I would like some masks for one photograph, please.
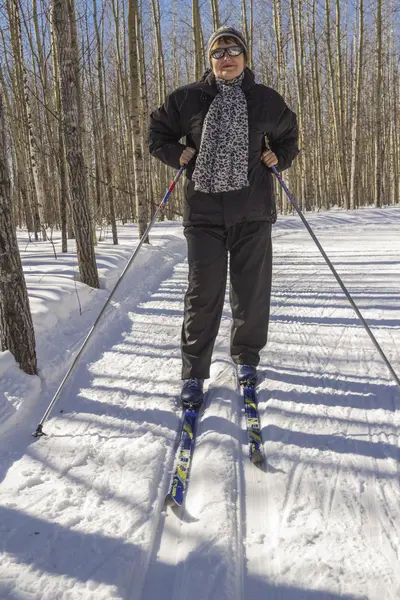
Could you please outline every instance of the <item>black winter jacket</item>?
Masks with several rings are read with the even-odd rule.
[[[270,149],[277,155],[279,171],[288,168],[299,151],[297,146],[298,134],[296,115],[288,108],[283,99],[276,91],[261,84],[256,84],[253,73],[246,67],[242,88],[247,99],[249,128],[249,167],[248,177],[250,185],[245,188],[220,194],[208,194],[194,190],[194,184],[191,179],[195,166],[195,157],[186,168],[184,225],[205,224],[231,226],[240,222],[263,221],[276,221],[276,213],[272,174],[261,160],[261,154],[266,149],[265,136],[267,137]],[[211,103],[218,93],[213,72],[207,72],[201,81],[178,88],[167,97],[163,105],[152,113],[150,118],[149,145],[150,153],[172,168],[179,169],[179,159],[185,147],[190,146],[199,151],[200,147],[203,122]],[[186,136],[186,145],[178,142]]]

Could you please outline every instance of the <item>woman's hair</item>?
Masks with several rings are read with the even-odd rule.
[[[239,40],[228,36],[229,37],[221,37],[217,39],[211,48],[211,52],[212,51],[218,47],[220,42],[228,43],[232,43],[243,47],[242,44],[240,44]],[[245,49],[243,52],[245,61],[245,65],[247,62],[247,57]],[[210,63],[211,61],[211,55],[210,57]]]

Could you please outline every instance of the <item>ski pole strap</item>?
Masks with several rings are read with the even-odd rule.
[[[357,316],[361,322],[374,345],[386,365],[397,385],[400,387],[400,380],[371,330],[358,308],[339,275],[325,252],[319,241],[308,222],[304,216],[295,199],[289,190],[281,175],[274,165],[270,168],[275,175],[279,183],[284,190],[288,198],[303,222],[326,262],[341,288],[349,301]]]

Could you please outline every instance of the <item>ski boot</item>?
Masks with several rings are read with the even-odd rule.
[[[181,393],[181,398],[182,406],[186,409],[198,410],[203,402],[203,389],[204,379],[200,378],[191,378],[184,381]]]
[[[252,365],[238,365],[238,369],[237,373],[239,385],[246,385],[250,387],[255,387],[257,380],[258,376],[256,367]]]

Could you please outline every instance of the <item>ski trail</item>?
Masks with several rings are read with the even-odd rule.
[[[163,508],[163,494],[169,479],[174,457],[174,444],[180,416],[176,401],[180,386],[180,351],[177,343],[182,319],[181,307],[187,276],[187,265],[185,261],[177,264],[167,280],[161,281],[153,294],[135,308],[135,313],[125,312],[129,307],[129,297],[123,300],[124,310],[118,320],[114,318],[110,328],[105,324],[88,351],[86,362],[80,365],[45,428],[49,436],[31,444],[25,455],[11,470],[13,477],[3,481],[2,532],[1,547],[10,578],[18,579],[17,588],[29,591],[29,597],[42,600],[93,598],[99,600],[139,598]],[[29,565],[30,576],[19,575],[19,565]]]
[[[322,270],[316,275],[311,260],[291,255],[288,263],[286,252],[291,243],[290,235],[281,237],[284,246],[274,257],[281,269],[274,281],[274,307],[271,318],[271,334],[263,370],[265,375],[259,386],[258,395],[267,465],[264,471],[257,470],[247,459],[247,446],[243,463],[246,515],[244,530],[246,554],[245,596],[257,600],[302,598],[379,600],[383,597],[394,600],[400,597],[400,583],[397,573],[400,549],[398,516],[400,507],[399,471],[399,423],[397,390],[387,380],[386,371],[348,305]],[[384,309],[377,312],[373,301],[376,283],[364,271],[361,260],[348,261],[343,233],[340,258],[349,266],[346,276],[351,288],[361,299],[366,317],[379,319],[382,324],[379,334],[383,340],[393,339],[395,329],[384,330]],[[385,253],[377,250],[373,259],[384,260]],[[399,354],[392,353],[392,360],[399,362]],[[375,240],[378,249],[383,240]],[[307,271],[314,273],[312,281]],[[335,259],[332,248],[328,253]]]
[[[241,493],[238,467],[240,430],[237,397],[233,387],[236,377],[232,364],[225,357],[225,361],[214,361],[203,413],[199,422],[185,509],[180,519],[169,507],[164,520],[160,525],[159,538],[154,550],[141,600],[152,600],[157,597],[174,600],[226,600],[243,598],[243,573],[242,540],[240,535],[241,505]]]
[[[187,283],[187,263],[183,259],[184,240],[174,243],[169,265],[126,282],[124,299],[113,302],[114,315],[103,323],[45,428],[50,437],[28,444],[22,436],[7,449],[13,430],[1,442],[3,472],[0,535],[2,556],[1,599],[64,600],[190,600],[295,600],[399,600],[400,508],[400,398],[376,352],[326,267],[302,232],[287,230],[279,236],[275,249],[275,273],[269,343],[262,356],[258,398],[267,465],[263,471],[249,463],[242,400],[236,389],[235,372],[229,358],[230,311],[227,302],[216,347],[205,411],[199,423],[184,519],[162,509],[171,474],[180,412],[176,399],[181,387],[179,337],[182,318],[182,301]],[[398,273],[398,233],[375,225],[347,226],[329,214],[330,230],[317,232],[331,259],[345,271],[344,279],[396,370],[400,371],[400,293]],[[357,251],[357,239],[362,239],[362,253]]]

